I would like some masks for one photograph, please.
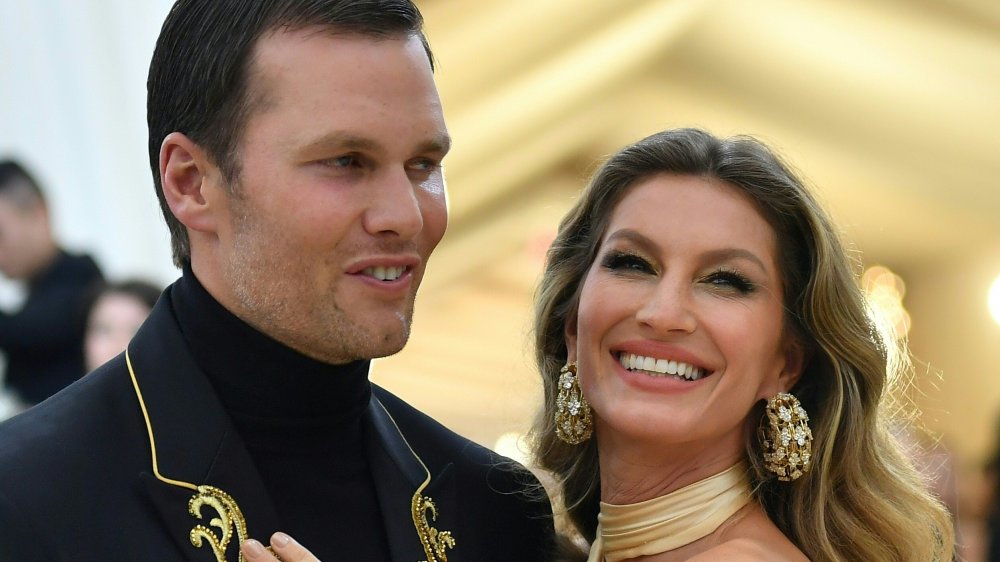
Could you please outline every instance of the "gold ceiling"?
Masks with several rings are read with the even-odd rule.
[[[432,259],[419,296],[413,338],[403,353],[376,364],[374,379],[462,433],[490,446],[502,432],[525,430],[539,398],[530,352],[530,305],[545,249],[558,221],[597,162],[621,146],[665,127],[698,126],[722,135],[752,133],[780,150],[813,184],[866,264],[883,263],[900,273],[922,301],[914,302],[914,350],[945,373],[998,363],[1000,325],[976,329],[996,333],[965,351],[935,348],[935,329],[946,317],[970,330],[970,321],[947,316],[950,295],[932,294],[991,280],[955,280],[940,271],[945,267],[968,277],[972,261],[997,276],[1000,267],[1000,2],[965,0],[427,0],[420,3],[437,61],[437,78],[455,145],[446,162],[451,214],[450,231]],[[1000,403],[1000,382],[969,395],[980,401],[969,410],[961,390],[949,391],[947,377],[931,425],[948,432],[957,409],[988,422]],[[973,453],[986,446],[978,441],[958,445]]]

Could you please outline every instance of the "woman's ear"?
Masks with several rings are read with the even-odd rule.
[[[781,367],[776,377],[772,378],[769,382],[762,385],[758,399],[768,399],[779,393],[788,392],[797,382],[803,373],[809,358],[809,351],[797,338],[789,336],[784,343],[781,358]]]
[[[190,230],[206,232],[215,231],[216,219],[206,191],[217,187],[220,173],[200,146],[184,134],[177,132],[173,132],[165,137],[161,146],[159,158],[159,168],[164,198],[173,215]]]
[[[567,351],[567,362],[575,362],[577,359],[577,324],[576,317],[574,314],[572,317],[567,319],[564,328],[564,334]]]
[[[787,392],[797,383],[803,372],[808,359],[809,353],[805,346],[795,337],[788,337],[785,344],[784,355],[784,365],[778,377],[779,392]]]

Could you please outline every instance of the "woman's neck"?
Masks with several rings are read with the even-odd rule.
[[[741,442],[730,444],[718,442],[708,447],[697,448],[692,444],[674,447],[665,447],[659,444],[646,446],[632,441],[623,444],[602,442],[598,445],[600,449],[601,501],[619,505],[636,503],[659,497],[723,471],[740,461],[744,454]]]
[[[683,487],[647,500],[625,504],[613,504],[602,500],[598,520],[598,535],[591,549],[590,562],[602,560],[617,562],[661,555],[698,543],[704,544],[704,539],[712,536],[753,500],[746,463],[739,461],[731,466]]]

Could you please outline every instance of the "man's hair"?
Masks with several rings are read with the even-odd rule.
[[[159,153],[163,139],[172,132],[181,132],[198,144],[219,168],[228,185],[234,185],[239,176],[241,165],[238,149],[248,119],[261,102],[261,93],[249,88],[254,48],[261,37],[275,30],[292,30],[315,26],[327,27],[334,33],[355,34],[376,38],[419,37],[433,66],[433,57],[422,30],[423,20],[417,7],[409,0],[178,0],[166,18],[153,54],[147,84],[147,116],[149,131],[149,155],[157,196],[171,235],[174,262],[179,267],[190,260],[190,245],[185,227],[171,213],[164,197],[159,170]]]
[[[0,165],[0,197],[14,204],[18,209],[27,210],[32,208],[39,204],[45,205],[44,195],[39,185],[32,175],[19,163],[13,160],[1,160]]]

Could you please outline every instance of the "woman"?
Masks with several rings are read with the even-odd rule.
[[[103,285],[92,295],[87,315],[84,348],[86,372],[90,372],[125,350],[128,343],[148,316],[160,295],[161,289],[149,283],[139,280],[129,280],[121,282]]]
[[[891,436],[879,402],[889,393],[892,342],[881,339],[870,321],[848,257],[829,219],[788,167],[759,142],[743,137],[721,140],[701,131],[688,129],[658,133],[620,151],[603,166],[563,222],[550,252],[536,302],[536,356],[545,388],[544,410],[535,428],[538,463],[557,475],[569,519],[591,547],[589,560],[852,560],[907,561],[952,559],[952,525]]]
[[[600,169],[564,221],[551,248],[536,302],[536,356],[545,387],[544,409],[535,428],[536,459],[559,479],[561,496],[571,523],[590,546],[589,561],[702,561],[919,561],[952,559],[951,524],[889,432],[880,404],[896,374],[891,341],[881,339],[870,321],[849,260],[828,218],[798,179],[764,145],[745,137],[721,140],[699,130],[683,129],[658,133],[620,151]],[[273,546],[286,562],[312,560],[303,548],[282,536]],[[249,561],[275,560],[256,542],[243,545]],[[585,560],[582,550],[565,558]]]

